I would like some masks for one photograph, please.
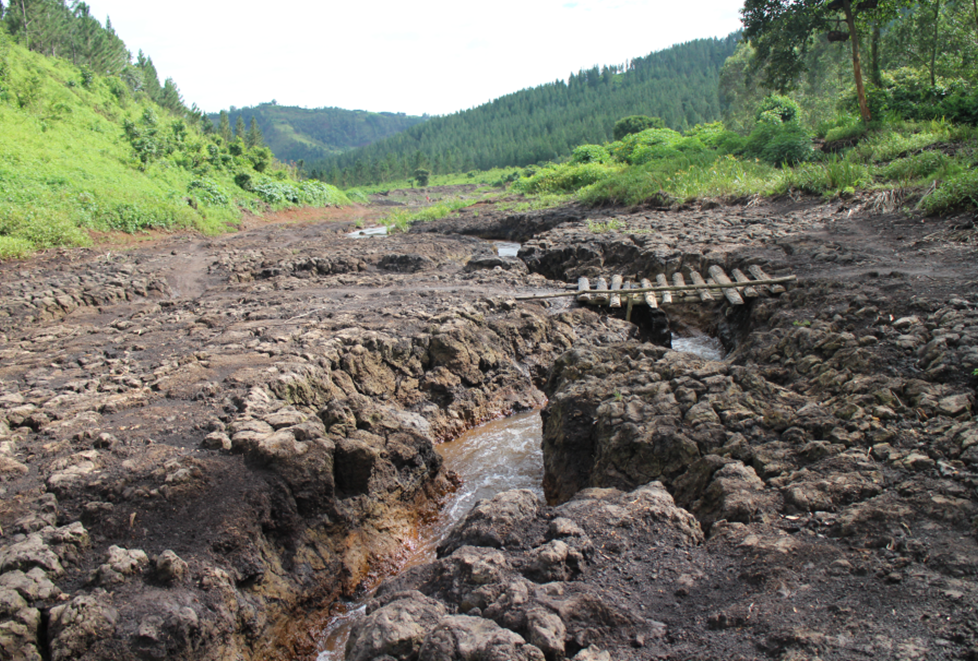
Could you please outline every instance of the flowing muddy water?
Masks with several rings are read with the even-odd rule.
[[[438,520],[424,531],[414,548],[410,548],[403,569],[435,560],[437,547],[451,529],[478,501],[512,489],[529,489],[542,496],[543,459],[542,452],[542,423],[539,410],[491,422],[463,434],[456,440],[436,446],[445,461],[445,467],[461,476],[462,485],[443,510]],[[346,642],[352,625],[366,614],[366,602],[374,592],[373,587],[364,597],[342,605],[320,636],[320,651],[317,661],[343,661]],[[673,350],[693,353],[710,360],[723,360],[723,347],[717,339],[705,336],[672,339]]]
[[[461,486],[444,508],[438,520],[424,531],[416,546],[409,551],[403,569],[434,560],[437,547],[451,529],[472,507],[478,501],[511,489],[530,489],[542,496],[543,461],[542,456],[542,424],[539,410],[490,422],[464,434],[455,440],[435,447],[443,457],[446,468],[459,474],[462,482]],[[340,607],[341,612],[331,619],[322,635],[318,661],[341,661],[344,657],[344,649],[352,624],[365,615],[365,602],[369,599],[369,595]]]

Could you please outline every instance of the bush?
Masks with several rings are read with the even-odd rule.
[[[978,170],[968,169],[949,179],[921,200],[919,206],[928,213],[932,214],[948,212],[967,206],[973,208],[978,207]]]
[[[659,182],[648,173],[640,168],[629,168],[622,172],[604,177],[582,190],[579,195],[581,202],[589,206],[618,205],[636,205],[659,196],[661,189]]]
[[[810,160],[814,153],[810,136],[796,121],[786,122],[779,121],[779,116],[776,110],[761,112],[761,119],[749,136],[745,145],[745,154],[777,166],[794,164]]]
[[[760,104],[757,111],[757,121],[761,121],[761,117],[766,114],[772,114],[778,117],[782,123],[790,123],[800,120],[800,108],[796,102],[786,96],[775,94],[771,94],[763,99]]]
[[[710,149],[717,149],[720,141],[727,135],[736,135],[736,134],[726,130],[722,122],[719,121],[706,124],[698,124],[685,132],[684,135],[687,138],[695,138],[699,140],[701,144]]]
[[[596,163],[574,164],[547,166],[528,178],[522,178],[513,185],[514,189],[519,192],[534,194],[541,193],[574,192],[599,180],[610,172],[610,167]]]
[[[591,144],[587,144],[576,147],[573,151],[570,162],[579,164],[590,163],[605,163],[611,161],[611,156],[608,151],[604,146]]]
[[[623,118],[617,121],[613,128],[613,137],[615,141],[622,140],[625,136],[641,132],[650,128],[661,129],[665,128],[665,124],[662,118],[639,115],[634,115]]]
[[[643,131],[625,136],[621,141],[611,143],[608,147],[610,153],[618,160],[635,165],[644,163],[657,158],[667,158],[672,154],[662,149],[656,150],[651,148],[656,147],[670,149],[682,138],[681,134],[670,129],[664,129],[650,128]]]
[[[217,206],[226,206],[230,203],[230,199],[226,192],[215,182],[211,180],[203,178],[198,178],[191,181],[188,185],[188,192],[196,197],[201,202],[208,205]]]
[[[894,160],[882,169],[882,175],[887,179],[892,181],[905,182],[927,178],[942,170],[946,170],[950,164],[950,158],[938,151],[925,151],[918,154]]]

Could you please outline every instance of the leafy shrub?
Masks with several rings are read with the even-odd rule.
[[[726,130],[722,122],[719,121],[705,124],[698,124],[683,133],[686,138],[697,138],[701,144],[710,149],[717,149],[720,141],[727,135],[736,135],[736,134]]]
[[[785,122],[779,120],[780,116],[776,110],[761,112],[760,120],[748,138],[745,145],[745,154],[758,158],[773,165],[791,165],[809,160],[814,154],[809,134],[795,121]]]
[[[61,246],[81,246],[90,244],[90,239],[87,233],[77,227],[66,211],[28,205],[27,206],[0,208],[0,238],[4,239],[5,251],[9,251],[10,256],[25,256],[30,252]]]
[[[739,155],[744,153],[746,149],[747,138],[731,131],[726,131],[716,138],[716,149],[722,155]]]
[[[299,204],[301,196],[300,190],[296,187],[290,184],[276,181],[268,178],[262,178],[260,179],[252,179],[251,185],[249,190],[254,193],[263,201],[271,205],[294,204]]]
[[[670,129],[663,129],[651,128],[626,136],[620,141],[612,143],[608,146],[609,151],[616,159],[633,165],[647,162],[655,158],[665,158],[670,154],[661,150],[657,151],[651,148],[656,147],[670,148],[683,137],[677,132]]]
[[[861,139],[867,132],[867,127],[865,123],[860,120],[853,122],[849,122],[829,128],[824,132],[824,138],[827,143],[842,141],[851,141]]]
[[[596,163],[574,164],[575,163],[545,167],[529,178],[522,178],[514,184],[514,190],[525,193],[545,193],[568,192],[576,191],[599,180],[609,172],[609,167]]]
[[[309,180],[302,182],[299,186],[301,202],[315,206],[336,206],[345,205],[350,203],[350,198],[334,186],[315,180]]]
[[[247,156],[252,165],[253,169],[258,172],[265,172],[268,166],[273,161],[273,156],[271,150],[267,147],[262,146],[253,148],[248,152]]]
[[[920,201],[919,206],[928,213],[933,214],[947,212],[967,206],[973,208],[978,206],[978,170],[968,169],[949,179],[937,187],[934,191],[927,195]]]
[[[640,168],[629,168],[619,173],[609,174],[579,192],[578,198],[585,204],[589,206],[618,205],[636,205],[659,196],[661,189],[659,182],[648,172]]]
[[[604,146],[591,144],[577,146],[573,151],[569,162],[579,164],[590,163],[605,163],[611,161],[611,156],[608,151]]]
[[[31,242],[21,238],[0,235],[0,260],[11,259],[22,259],[30,256],[36,248]]]
[[[797,103],[785,95],[771,94],[766,97],[760,102],[757,112],[757,120],[761,121],[761,116],[767,114],[772,114],[778,117],[782,123],[789,123],[794,122],[800,119],[800,109]]]
[[[251,191],[252,179],[251,175],[246,173],[238,173],[234,178],[235,184],[244,190]]]
[[[350,189],[345,191],[344,191],[347,198],[352,202],[358,204],[369,204],[369,197],[363,192],[358,189]]]
[[[226,192],[213,180],[202,178],[192,179],[188,186],[188,192],[195,196],[197,199],[205,204],[213,206],[226,206],[230,203],[230,199]]]
[[[661,118],[639,115],[634,115],[623,118],[617,121],[613,128],[613,137],[615,141],[620,141],[626,136],[644,131],[651,128],[661,129],[665,128],[665,123]]]

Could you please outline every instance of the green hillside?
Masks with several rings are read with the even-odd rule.
[[[717,83],[721,66],[734,51],[740,36],[735,33],[725,38],[697,40],[634,59],[625,66],[596,67],[570,75],[568,82],[561,80],[510,94],[478,107],[431,120],[369,146],[314,162],[306,161],[306,169],[317,170],[323,180],[345,186],[386,181],[410,175],[415,168],[424,165],[436,174],[508,166],[522,166],[568,155],[575,145],[609,141],[615,121],[626,115],[654,115],[663,118],[668,126],[678,130],[722,117]]]
[[[245,108],[231,108],[228,112],[229,122],[232,126],[237,124],[239,117],[247,127],[255,120],[264,137],[265,143],[281,161],[313,163],[354,148],[363,147],[398,133],[427,120],[427,117],[409,116],[403,113],[371,112],[333,108],[308,109],[278,105],[273,102]],[[210,117],[217,127],[219,120],[219,115],[214,113]]]
[[[255,211],[298,204],[318,205],[349,202],[336,188],[315,181],[297,182],[294,171],[274,161],[270,150],[259,144],[247,146],[240,138],[227,141],[214,134],[205,116],[184,106],[172,79],[160,85],[150,59],[141,53],[135,64],[109,25],[104,28],[84,12],[52,0],[30,7],[43,9],[48,22],[32,21],[29,25],[51,26],[45,31],[34,27],[29,34],[7,13],[0,30],[0,258],[17,257],[54,246],[88,245],[98,232],[190,228],[213,234],[237,226],[243,209]],[[84,37],[88,44],[103,39],[103,47],[86,54],[72,47],[82,25],[91,31]],[[70,58],[52,57],[51,52],[72,53]]]

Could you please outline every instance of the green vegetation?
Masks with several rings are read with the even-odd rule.
[[[110,27],[101,28],[80,3],[70,12],[61,0],[38,0],[24,4],[29,20],[26,28],[7,12],[0,29],[0,170],[0,258],[24,257],[39,249],[91,244],[95,232],[194,229],[211,235],[237,226],[243,208],[255,211],[301,204],[315,205],[348,204],[350,200],[336,188],[317,181],[296,181],[294,169],[279,165],[254,133],[227,141],[210,131],[211,123],[194,109],[184,108],[172,80],[160,86],[150,59],[141,53],[134,65]],[[72,41],[81,29],[91,30],[91,43],[104,45],[85,54]],[[73,53],[71,58],[50,57],[49,51]]]
[[[439,202],[414,211],[406,210],[397,210],[381,220],[381,224],[387,227],[389,232],[406,231],[414,222],[426,222],[445,218],[464,208],[474,205],[476,200],[451,199]]]
[[[416,168],[426,168],[436,175],[504,167],[520,167],[566,157],[577,145],[610,141],[616,121],[626,116],[652,114],[662,119],[664,125],[679,130],[721,118],[722,109],[717,86],[720,69],[727,57],[733,53],[740,36],[735,34],[722,39],[700,39],[632,60],[623,66],[596,67],[570,75],[567,81],[561,80],[507,95],[481,106],[444,117],[438,117],[360,149],[345,152],[314,163],[306,160],[306,169],[315,170],[319,178],[340,186],[360,186],[408,178]]]
[[[918,190],[919,207],[932,214],[967,207],[978,207],[978,130],[939,122],[895,122],[866,129],[859,144],[841,153],[815,152],[810,135],[794,120],[784,122],[768,108],[760,111],[756,127],[746,139],[737,140],[716,124],[692,128],[685,136],[667,129],[648,129],[603,146],[587,145],[588,152],[612,154],[608,160],[572,158],[569,162],[527,168],[511,189],[529,196],[558,193],[570,195],[589,206],[681,203],[703,198],[740,199],[754,195],[780,195],[794,192],[832,197],[853,195],[858,190],[872,191],[896,188],[906,191]],[[941,150],[951,141],[960,147],[952,155]],[[591,231],[609,230],[596,225]],[[798,150],[793,157],[788,148]]]
[[[744,12],[749,42],[740,43],[721,69],[718,85],[724,107],[723,120],[680,130],[645,125],[654,118],[626,116],[616,124],[615,141],[575,147],[569,160],[525,169],[512,188],[527,195],[560,191],[588,205],[675,204],[706,197],[736,199],[756,195],[811,194],[829,197],[898,190],[886,195],[933,214],[978,207],[978,90],[978,17],[972,2],[901,2],[859,3],[848,18],[843,3],[824,3],[816,7],[802,0],[748,0]],[[859,38],[869,42],[869,58],[856,58]],[[855,80],[860,76],[869,81],[861,94]]]
[[[427,116],[409,116],[403,113],[380,112],[380,113],[334,108],[307,109],[280,105],[273,101],[252,107],[239,108],[231,107],[229,111],[209,116],[212,121],[223,122],[222,115],[228,119],[228,130],[239,119],[250,124],[249,133],[253,130],[260,131],[264,142],[279,160],[285,162],[300,163],[315,177],[320,175],[321,162],[331,156],[368,145],[427,121]],[[389,171],[387,178],[393,176]]]

